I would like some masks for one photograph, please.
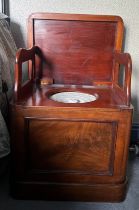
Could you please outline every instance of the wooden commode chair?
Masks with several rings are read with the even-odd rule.
[[[132,107],[130,103],[131,97],[131,59],[129,53],[121,53],[123,34],[123,22],[121,18],[117,16],[61,14],[36,13],[29,16],[28,27],[28,49],[19,49],[16,56],[14,100],[11,104],[11,132],[12,138],[11,142],[12,156],[12,178],[11,189],[12,193],[16,198],[20,198],[58,200],[93,201],[120,201],[125,198],[127,181],[126,176],[126,171],[132,114]],[[28,80],[22,83],[22,64],[28,60]],[[121,70],[124,74],[124,79],[122,84],[119,79]],[[119,67],[124,65],[124,69]]]

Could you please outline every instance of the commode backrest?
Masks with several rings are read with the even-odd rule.
[[[91,85],[96,82],[112,82],[113,78],[113,52],[116,51],[121,52],[123,33],[123,23],[121,18],[117,16],[84,15],[66,14],[54,14],[40,13],[36,13],[31,15],[29,19],[28,30],[28,47],[31,47],[35,45],[39,46],[43,52],[43,56],[46,61],[45,65],[43,67],[43,76],[49,77],[53,79],[54,83],[61,84],[82,84]]]

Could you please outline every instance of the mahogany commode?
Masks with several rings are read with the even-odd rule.
[[[123,22],[121,18],[117,16],[64,14],[36,13],[29,16],[28,27],[28,45],[29,49],[19,49],[16,56],[15,73],[15,81],[14,98],[11,104],[11,141],[12,157],[11,190],[12,194],[17,198],[34,199],[92,201],[121,201],[125,198],[127,181],[126,178],[126,169],[132,116],[131,93],[131,59],[129,53],[121,53],[123,34]],[[28,79],[24,84],[22,81],[22,64],[28,60]],[[56,99],[63,91],[67,101],[57,101],[62,99]],[[119,82],[120,71],[124,71],[124,79],[123,83]],[[88,101],[84,103],[85,97]],[[125,68],[120,68],[121,64]],[[84,96],[80,93],[86,93]]]

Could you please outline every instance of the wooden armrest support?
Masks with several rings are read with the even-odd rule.
[[[39,47],[35,46],[33,46],[33,47],[29,49],[25,49],[21,48],[17,51],[16,55],[15,70],[15,82],[14,91],[15,99],[16,101],[19,97],[21,93],[21,89],[26,88],[25,86],[27,86],[34,80],[35,76],[35,57],[37,54],[40,58],[42,57],[42,53]],[[22,63],[26,62],[27,61],[31,61],[31,63],[29,63],[30,67],[28,71],[29,75],[29,79],[23,86],[22,83]]]
[[[16,64],[22,63],[27,61],[30,60],[34,59],[35,54],[39,55],[40,57],[42,54],[42,53],[39,47],[35,46],[31,47],[33,48],[27,49],[21,48],[17,51],[16,56]]]
[[[114,55],[114,60],[116,64],[120,65],[124,65],[125,69],[124,67],[125,71],[125,76],[124,81],[123,88],[122,88],[126,96],[126,105],[130,106],[128,105],[130,105],[131,97],[131,82],[132,66],[132,61],[130,55],[131,54],[125,53],[121,53],[115,52]],[[120,88],[119,84],[118,83],[118,77],[119,73],[117,71],[115,82],[117,86],[118,84],[118,88]]]

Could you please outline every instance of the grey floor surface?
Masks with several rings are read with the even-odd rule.
[[[0,178],[0,210],[139,210],[139,158],[135,158],[131,157],[129,158],[128,171],[129,183],[127,195],[125,201],[120,203],[105,203],[85,202],[56,202],[42,201],[22,200],[16,200],[12,198],[9,194],[9,183],[8,181],[9,177],[8,172]]]

